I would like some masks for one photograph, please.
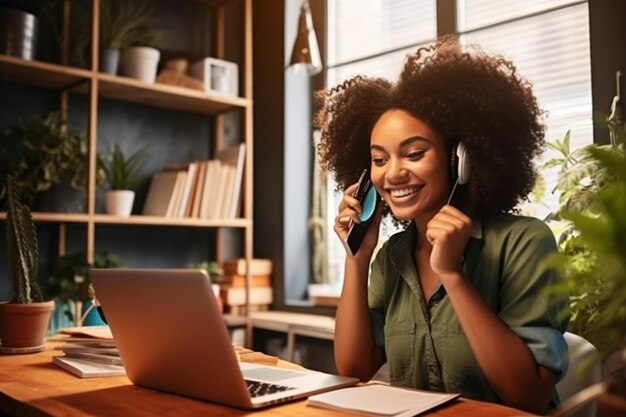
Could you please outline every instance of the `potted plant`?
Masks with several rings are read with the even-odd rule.
[[[45,346],[45,339],[50,315],[54,307],[54,301],[44,301],[37,277],[39,261],[38,241],[36,230],[29,207],[22,203],[19,187],[15,179],[9,176],[7,180],[8,205],[6,226],[7,230],[7,262],[11,293],[11,301],[0,303],[0,338],[2,353],[26,353],[42,350]]]
[[[562,155],[547,164],[561,167],[557,188],[560,192],[560,210],[552,217],[565,223],[559,239],[560,254],[550,260],[550,264],[556,267],[565,279],[566,287],[558,288],[569,291],[571,299],[572,319],[570,330],[590,340],[598,350],[603,361],[612,356],[622,357],[622,363],[617,366],[617,371],[607,379],[606,390],[599,397],[600,408],[604,407],[606,416],[626,414],[626,372],[623,367],[626,359],[626,250],[626,156],[622,139],[609,146],[593,144],[573,152],[569,150],[569,135],[563,140],[549,145]],[[616,414],[611,414],[610,407],[614,408]]]
[[[100,57],[100,71],[116,75],[121,52],[125,49],[135,45],[156,46],[159,39],[159,33],[150,26],[150,20],[154,12],[154,4],[148,0],[131,0],[117,1],[112,0],[100,2],[99,25],[100,37],[99,41]],[[80,0],[72,3],[72,33],[78,62],[84,63],[89,56],[91,33],[91,0]]]
[[[20,119],[17,124],[6,129],[0,136],[0,200],[6,205],[7,184],[5,180],[9,174],[13,177],[22,191],[25,202],[31,207],[37,204],[43,205],[43,211],[80,211],[84,203],[84,195],[79,195],[74,198],[69,197],[68,191],[80,191],[84,192],[87,166],[87,144],[85,136],[81,133],[67,129],[65,120],[59,112],[55,111],[42,118],[34,116]],[[64,207],[53,207],[45,204],[42,195],[56,186],[65,186],[62,200]],[[101,184],[105,178],[100,160],[98,164],[96,183]],[[67,201],[77,201],[77,204],[68,204]]]
[[[133,189],[140,180],[139,173],[146,161],[147,153],[146,148],[140,149],[128,157],[126,157],[118,144],[115,144],[104,162],[104,168],[111,188],[105,194],[105,205],[107,213],[123,217],[127,217],[131,215],[135,193]]]

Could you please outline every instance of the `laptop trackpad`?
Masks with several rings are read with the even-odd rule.
[[[301,377],[303,373],[296,372],[280,369],[276,369],[268,367],[262,367],[258,368],[254,368],[242,370],[243,377],[253,379],[271,382],[274,382],[297,377]]]

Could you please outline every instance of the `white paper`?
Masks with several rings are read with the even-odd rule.
[[[407,389],[383,385],[368,385],[364,386],[346,388],[311,396],[308,400],[308,405],[339,410],[348,410],[374,416],[411,416],[426,411],[455,398],[461,394],[440,393]]]

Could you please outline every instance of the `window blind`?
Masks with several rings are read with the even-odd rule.
[[[520,73],[532,83],[540,105],[546,112],[546,140],[561,139],[570,129],[572,149],[592,142],[592,112],[588,7],[587,1],[558,0],[456,0],[456,26],[462,42],[477,43],[489,52],[499,53],[514,61]],[[359,73],[396,79],[406,54],[436,38],[437,0],[328,0],[328,32],[327,83],[331,87]],[[329,220],[327,232],[329,276],[331,282],[341,281],[345,254]],[[541,218],[558,206],[558,196],[549,193],[556,183],[556,171],[544,172],[548,193],[543,202],[536,202],[526,207],[527,213]],[[329,195],[327,212],[330,220],[336,215],[340,195]],[[390,228],[381,232],[381,238],[394,231]],[[329,194],[334,190],[334,184],[328,184]],[[551,154],[545,154],[543,160],[549,158]]]

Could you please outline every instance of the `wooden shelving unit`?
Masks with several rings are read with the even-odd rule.
[[[89,109],[87,116],[88,157],[87,206],[86,213],[66,213],[34,212],[35,222],[58,224],[61,229],[59,235],[65,237],[65,224],[84,224],[86,228],[85,250],[88,262],[92,263],[97,239],[96,225],[129,225],[192,228],[217,228],[216,260],[222,256],[222,229],[233,228],[243,229],[242,258],[252,259],[253,218],[252,185],[253,142],[252,133],[252,0],[188,0],[212,9],[214,25],[212,35],[218,59],[225,53],[225,30],[227,26],[225,8],[241,7],[242,22],[235,27],[240,28],[240,43],[242,60],[239,64],[240,82],[240,96],[232,97],[158,83],[150,84],[127,77],[100,73],[97,69],[98,59],[92,57],[90,68],[86,69],[53,63],[26,60],[0,54],[0,80],[58,91],[61,95],[60,110],[67,111],[69,93],[83,94],[88,97]],[[98,107],[101,98],[117,101],[198,114],[211,118],[214,127],[212,148],[218,149],[224,146],[224,133],[223,112],[242,111],[241,141],[246,143],[246,154],[242,188],[242,204],[241,217],[234,219],[176,219],[138,215],[122,218],[96,212],[95,157],[98,143],[97,126],[108,122],[99,116]],[[98,13],[94,13],[92,25],[98,34]],[[102,0],[92,0],[93,9],[97,11]],[[97,58],[98,41],[92,41],[92,48]],[[0,221],[6,218],[6,213],[0,213]],[[198,155],[198,159],[206,159],[208,155]]]

